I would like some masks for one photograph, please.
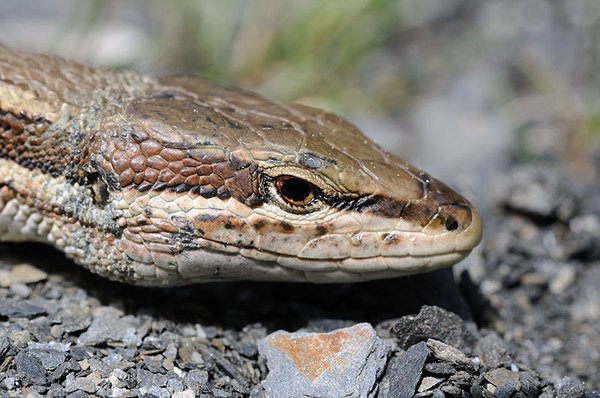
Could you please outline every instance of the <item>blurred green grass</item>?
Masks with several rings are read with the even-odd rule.
[[[486,96],[478,105],[478,112],[496,113],[509,120],[517,161],[531,161],[549,154],[559,156],[591,156],[600,146],[600,2],[593,0],[547,2],[543,0],[502,1],[450,0],[347,0],[339,1],[239,0],[217,1],[177,0],[166,2],[158,0],[102,1],[77,1],[59,34],[70,35],[69,47],[90,52],[89,38],[115,21],[139,27],[143,35],[129,55],[112,62],[113,66],[155,71],[191,73],[253,89],[280,101],[298,101],[326,108],[346,115],[355,114],[390,120],[406,119],[424,97],[449,92],[459,77],[487,71],[478,83]],[[539,125],[570,142],[565,147],[561,141],[552,148],[527,145],[539,135]],[[513,111],[524,106],[530,113]],[[61,38],[54,38],[55,46],[60,46]],[[127,47],[127,42],[113,44]]]

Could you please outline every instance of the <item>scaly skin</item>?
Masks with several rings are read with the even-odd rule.
[[[467,200],[427,174],[379,148],[353,126],[331,113],[299,105],[279,105],[252,93],[189,77],[156,77],[85,66],[52,56],[17,52],[0,45],[0,241],[36,240],[52,244],[78,263],[108,278],[141,285],[172,285],[221,280],[264,280],[329,282],[361,281],[420,273],[447,266],[463,259],[480,241],[482,227],[476,210]]]

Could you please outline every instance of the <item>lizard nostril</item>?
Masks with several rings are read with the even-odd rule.
[[[468,207],[464,205],[450,205],[444,207],[440,215],[443,222],[443,226],[447,231],[457,233],[465,230],[469,227],[473,220],[473,215],[472,210]]]
[[[449,231],[455,231],[457,228],[458,230],[459,225],[455,218],[451,216],[448,216],[445,221],[445,228]]]

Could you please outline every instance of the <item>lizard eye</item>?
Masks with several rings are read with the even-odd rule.
[[[288,204],[294,206],[305,206],[309,204],[320,195],[320,189],[313,184],[300,178],[288,175],[277,176],[275,182],[275,186],[280,197]]]

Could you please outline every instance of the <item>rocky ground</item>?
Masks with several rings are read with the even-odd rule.
[[[116,397],[229,397],[340,396],[342,389],[347,396],[405,397],[600,397],[600,214],[600,186],[575,183],[552,163],[542,166],[519,166],[489,180],[490,202],[482,207],[486,230],[484,242],[463,271],[443,271],[401,279],[358,284],[317,286],[297,284],[239,283],[201,285],[172,289],[154,289],[128,286],[104,280],[70,263],[59,253],[39,244],[0,244],[0,396],[61,397],[111,396]],[[301,333],[273,333],[279,330]]]

